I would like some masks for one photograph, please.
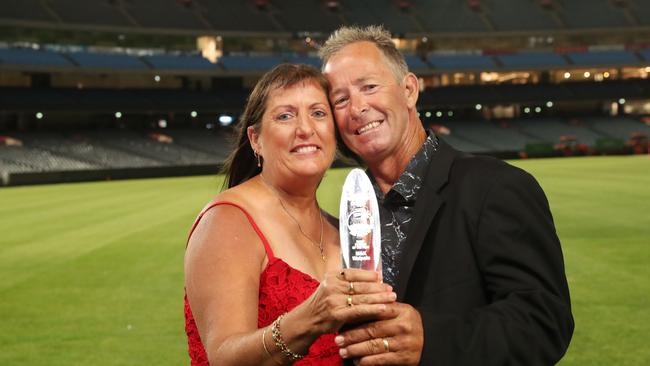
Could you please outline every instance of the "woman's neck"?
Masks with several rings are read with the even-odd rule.
[[[280,184],[279,180],[263,172],[258,175],[260,183],[268,189],[274,194],[286,205],[303,212],[313,209],[318,209],[318,205],[316,197],[317,184],[305,184],[307,180],[299,179],[294,179],[294,182],[288,182],[285,184]]]

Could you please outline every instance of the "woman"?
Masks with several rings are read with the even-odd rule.
[[[193,365],[253,365],[298,364],[336,365],[342,363],[333,336],[343,324],[378,316],[395,297],[390,286],[381,283],[377,272],[354,270],[341,270],[337,228],[334,219],[321,210],[316,199],[316,189],[333,160],[335,152],[334,122],[327,96],[328,84],[318,70],[310,66],[282,64],[263,76],[253,91],[240,121],[238,144],[225,166],[228,189],[222,192],[201,213],[191,232],[185,257],[186,327]]]

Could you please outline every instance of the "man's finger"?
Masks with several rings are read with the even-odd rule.
[[[379,337],[377,338],[373,338],[363,342],[352,344],[341,349],[341,355],[347,358],[360,358],[365,356],[382,354],[386,354],[400,349],[400,345],[399,338],[385,337]]]
[[[367,323],[341,333],[335,339],[336,344],[340,347],[345,347],[350,345],[364,342],[374,338],[390,337],[396,334],[399,329],[398,325],[392,320],[383,320],[381,321]]]

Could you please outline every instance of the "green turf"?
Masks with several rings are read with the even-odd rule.
[[[0,190],[0,365],[176,365],[188,363],[182,317],[182,261],[185,236],[195,214],[218,190],[220,179],[213,177],[191,177],[6,188]],[[646,156],[534,160],[513,162],[535,175],[547,192],[563,246],[577,326],[570,349],[561,365],[650,365],[650,351],[646,344],[650,335],[650,158]],[[322,184],[319,195],[322,206],[335,215],[338,211],[338,197],[345,170],[331,170]]]

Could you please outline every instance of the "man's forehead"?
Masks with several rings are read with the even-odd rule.
[[[327,74],[334,67],[341,63],[346,64],[353,62],[355,63],[368,62],[372,59],[377,57],[381,57],[381,54],[378,48],[373,43],[366,41],[361,41],[359,42],[352,43],[342,48],[332,55],[327,61],[323,69],[323,73]]]

